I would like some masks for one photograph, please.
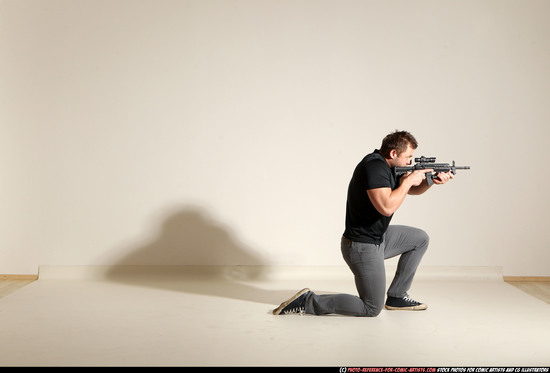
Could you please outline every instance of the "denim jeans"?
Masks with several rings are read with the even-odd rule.
[[[400,255],[396,272],[392,282],[387,292],[389,297],[402,297],[407,296],[419,264],[429,244],[429,237],[423,230],[406,226],[390,225],[384,235],[383,242],[379,245],[354,242],[342,236],[341,247],[342,255],[354,275],[356,286],[359,296],[347,294],[335,294],[319,295],[312,293],[306,301],[305,312],[309,314],[321,315],[326,314],[337,314],[353,316],[366,316],[373,317],[379,315],[384,306],[386,285],[386,278],[384,260]]]

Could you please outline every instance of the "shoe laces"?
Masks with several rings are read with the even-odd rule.
[[[402,297],[404,298],[402,299],[406,301],[414,304],[417,305],[421,304],[421,303],[407,296],[404,296],[406,297]]]
[[[302,316],[300,315],[305,315],[305,308],[303,307],[298,307],[294,308],[286,310],[283,311],[283,314],[288,315],[296,314]]]

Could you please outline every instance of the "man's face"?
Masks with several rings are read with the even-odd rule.
[[[414,151],[414,149],[413,149],[408,145],[406,150],[400,154],[399,154],[394,150],[392,150],[392,159],[393,167],[404,167],[409,166],[413,163],[412,162]]]

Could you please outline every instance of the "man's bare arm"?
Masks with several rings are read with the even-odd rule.
[[[366,190],[369,198],[378,212],[385,216],[390,216],[400,207],[406,196],[412,188],[421,185],[425,177],[425,173],[432,171],[430,170],[417,170],[402,177],[401,180],[400,186],[394,190],[390,188],[379,188]]]

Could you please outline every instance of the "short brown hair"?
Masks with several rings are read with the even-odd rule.
[[[399,131],[395,130],[397,131],[391,133],[384,138],[380,150],[380,154],[385,158],[390,158],[390,153],[394,148],[397,152],[398,155],[406,151],[408,144],[412,149],[416,149],[419,145],[413,135],[406,131]]]

